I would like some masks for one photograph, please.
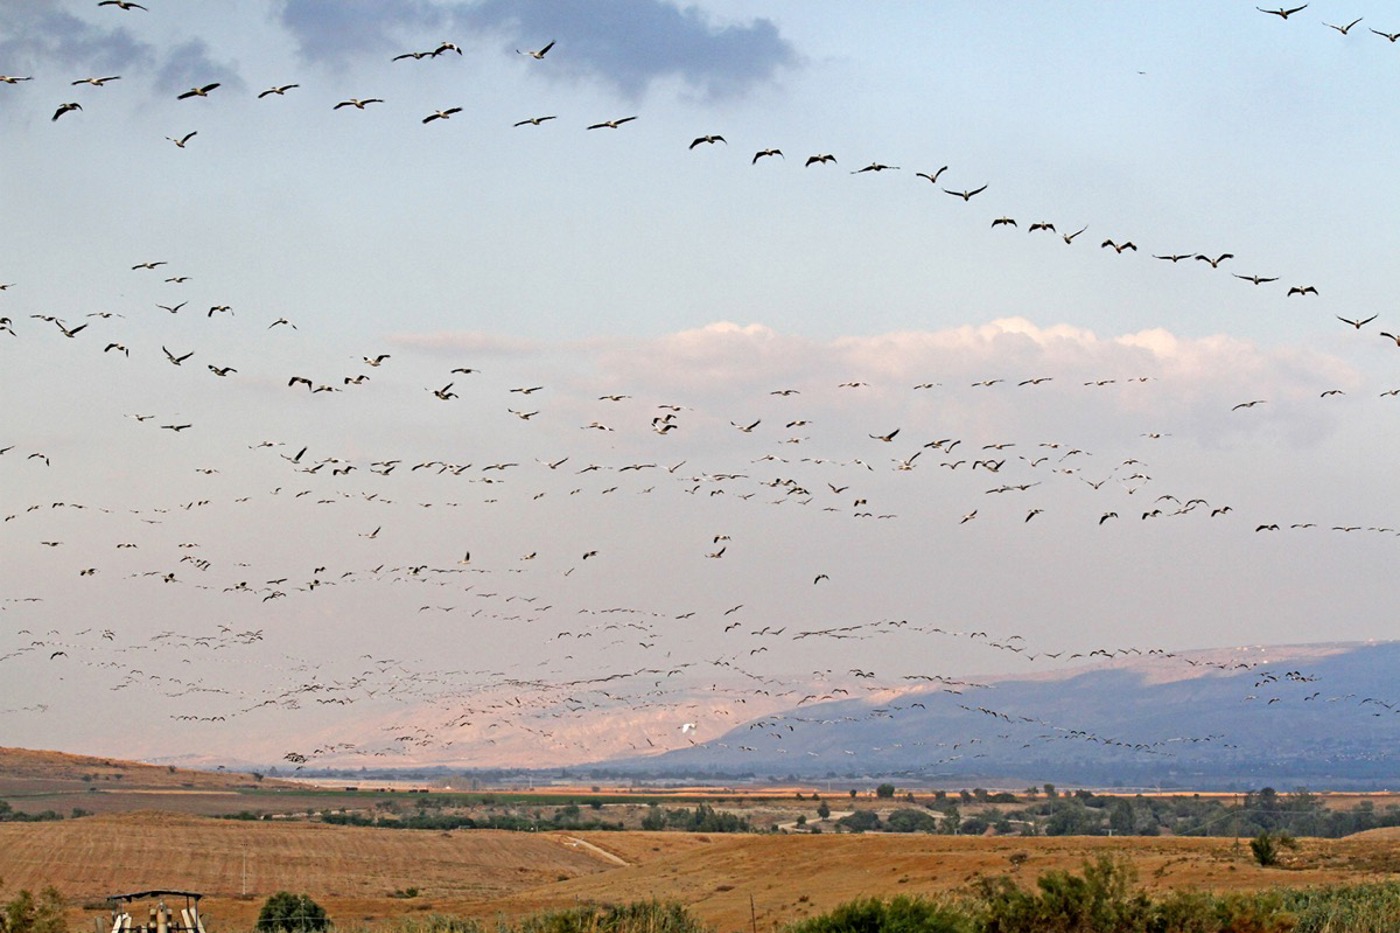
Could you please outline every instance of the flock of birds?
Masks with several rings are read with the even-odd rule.
[[[1033,649],[1025,636],[884,618],[852,618],[820,623],[821,611],[727,605],[722,582],[711,577],[691,607],[598,606],[590,601],[636,569],[612,555],[629,552],[609,530],[581,527],[582,500],[662,501],[676,536],[713,513],[750,531],[715,530],[686,543],[698,568],[736,563],[791,521],[794,535],[816,533],[813,519],[753,517],[759,507],[856,523],[939,522],[948,533],[994,523],[1006,532],[1060,515],[1102,534],[1119,522],[1201,521],[1250,535],[1289,530],[1400,537],[1388,523],[1251,513],[1158,476],[1151,451],[1171,435],[1148,427],[1121,449],[1097,450],[1068,440],[941,431],[914,408],[924,396],[973,405],[992,393],[1054,393],[1060,404],[1079,405],[1095,392],[1151,394],[1153,373],[987,373],[977,380],[874,385],[857,374],[823,386],[776,386],[732,414],[616,391],[585,398],[566,385],[501,382],[472,361],[425,375],[397,346],[368,348],[357,359],[329,362],[305,351],[315,336],[288,319],[244,311],[234,295],[184,299],[207,271],[170,258],[131,257],[132,291],[142,297],[124,310],[0,315],[3,354],[72,355],[93,367],[119,360],[162,386],[148,410],[125,413],[138,429],[195,435],[221,427],[172,403],[198,378],[279,388],[278,407],[302,396],[326,400],[310,419],[347,422],[341,448],[316,438],[236,439],[221,462],[194,467],[209,487],[199,498],[151,502],[4,499],[3,547],[51,570],[71,551],[70,586],[35,597],[14,579],[0,606],[17,632],[0,669],[33,659],[92,668],[113,691],[154,690],[172,720],[270,727],[265,714],[360,704],[374,707],[379,735],[354,734],[339,720],[324,727],[342,736],[285,753],[291,764],[499,744],[583,760],[611,729],[638,753],[704,743],[743,723],[779,741],[797,728],[922,710],[924,693],[962,694],[988,685],[928,672],[928,644],[946,638],[1035,662],[1151,657],[1186,671],[1204,663],[1226,673],[1261,667],[1264,687],[1281,681],[1257,660],[1216,660],[1160,647],[1044,645]],[[546,434],[534,444],[560,444],[567,426],[579,440],[544,457],[369,455],[341,398],[385,384],[423,393],[408,404],[435,414],[471,405],[472,417]],[[384,613],[397,626],[444,619],[432,633],[512,643],[515,664],[460,667],[340,649],[332,659],[293,653],[285,630],[321,614],[318,601],[349,590],[326,611]],[[105,584],[113,600],[178,601],[226,621],[149,634],[138,624],[68,625],[45,607]],[[1118,737],[993,706],[964,704],[967,713],[1031,727],[1015,741],[1085,740],[1136,754],[1168,754],[1179,743],[1227,742],[1224,736]],[[283,516],[302,528],[298,554],[324,544],[338,559],[310,558],[273,569],[259,546],[200,538],[202,531],[257,525],[238,510]],[[0,438],[0,473],[13,488],[38,488],[60,454],[23,437]],[[871,417],[894,417],[886,400],[898,397],[906,423],[881,422],[815,440],[806,397],[859,409],[864,393]],[[791,569],[783,586],[859,593],[855,572],[837,561]],[[516,553],[474,544],[455,528],[517,522],[541,536]],[[253,339],[293,341],[307,368],[278,372],[231,349]],[[202,319],[201,342],[192,347],[128,322],[139,313]],[[1143,250],[1144,258],[1216,271],[1238,261],[1232,251]],[[969,206],[992,182],[944,184],[945,165],[913,175]],[[1036,218],[1025,231],[1075,246],[1091,225]],[[689,435],[714,440],[702,466],[667,449]],[[256,677],[212,677],[214,652],[227,652]],[[1317,285],[1293,280],[1279,287],[1283,300],[1324,301]],[[1116,257],[1139,253],[1136,241],[1115,230],[1098,244]],[[446,41],[391,60],[428,61],[464,52]],[[1367,341],[1380,313],[1333,316]],[[1396,712],[1391,699],[1336,694],[1327,700]],[[827,719],[808,711],[860,698],[870,706]],[[222,83],[204,82],[176,97],[216,103]],[[961,744],[930,741],[930,764],[958,759]],[[363,111],[385,99],[347,96],[328,109]],[[23,275],[0,285],[0,301],[23,302]],[[121,74],[67,79],[69,86],[108,88]],[[1273,399],[1249,397],[1227,407],[1242,419]],[[1252,270],[1230,276],[1258,288],[1284,279]],[[50,701],[13,705],[0,715],[45,715]],[[1001,213],[989,222],[997,236],[1021,230],[1018,219]],[[730,144],[721,133],[702,133],[678,149]],[[1373,332],[1400,350],[1400,325],[1381,322]],[[749,165],[787,159],[779,147],[754,150]],[[805,170],[839,166],[833,153],[806,156]],[[587,130],[622,130],[634,115],[585,124]],[[423,124],[449,121],[462,106],[427,112]],[[50,122],[84,111],[76,101],[58,104]],[[126,0],[101,0],[123,14],[149,10]],[[302,84],[274,84],[256,97],[282,97]],[[556,43],[517,53],[544,64]],[[903,171],[874,160],[850,175]],[[165,139],[184,150],[199,133],[191,129]],[[865,659],[871,654],[902,659],[883,671]],[[1346,391],[1328,387],[1316,404],[1337,404]],[[522,118],[514,127],[541,127],[557,115]],[[806,452],[826,442],[858,456]],[[571,550],[544,531],[568,526]],[[1287,20],[1308,6],[1263,11]],[[1303,671],[1289,671],[1283,682],[1313,683]],[[0,75],[0,84],[28,83],[33,76]],[[818,662],[834,654],[860,664]]]

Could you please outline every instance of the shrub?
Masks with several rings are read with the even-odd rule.
[[[620,905],[591,905],[534,915],[524,918],[517,927],[518,933],[709,933],[706,927],[690,915],[682,905],[676,902],[660,902],[654,900]]]
[[[1265,830],[1250,842],[1250,848],[1257,863],[1263,867],[1270,867],[1278,864],[1278,842]]]
[[[787,928],[786,933],[969,933],[974,929],[968,917],[953,907],[918,897],[899,896],[887,901],[874,898],[861,899],[841,905],[828,913],[799,922]]]
[[[48,885],[36,897],[27,889],[20,890],[15,897],[0,905],[0,933],[64,933],[66,926],[63,916],[63,900],[56,888]]]
[[[330,929],[331,923],[324,909],[307,895],[281,891],[269,897],[262,907],[256,925],[258,933],[275,933],[280,930],[289,933],[317,933]]]

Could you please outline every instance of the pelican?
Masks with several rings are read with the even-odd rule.
[[[174,143],[179,148],[184,148],[189,140],[195,135],[197,135],[197,131],[192,131],[180,138],[170,137],[166,137],[166,139]]]
[[[79,103],[75,102],[70,102],[60,105],[52,116],[51,121],[57,121],[63,114],[73,111],[83,109]]]
[[[260,99],[269,95],[275,95],[282,96],[288,90],[300,87],[300,84],[287,84],[289,85],[275,86],[271,87],[256,96]]]
[[[947,189],[942,189],[945,193],[962,198],[967,203],[972,197],[985,191],[988,185],[984,185],[974,190],[964,191],[955,191]]]
[[[727,146],[727,141],[723,136],[717,135],[705,135],[695,138],[690,144],[688,149],[693,149],[699,145],[704,144],[713,144],[719,142],[724,142]]]
[[[833,154],[826,153],[809,156],[804,164],[804,167],[809,166],[815,163],[830,163],[834,164],[837,162]]]
[[[98,6],[110,5],[115,6],[124,11],[128,11],[135,9],[146,11],[147,8],[130,0],[100,0]]]
[[[1247,281],[1257,286],[1263,284],[1277,281],[1276,277],[1272,278],[1256,275],[1246,275],[1234,274],[1234,277]]]
[[[20,76],[0,75],[0,83],[15,84],[19,82],[32,80],[32,76]]]
[[[785,158],[781,150],[774,148],[768,148],[755,153],[750,164],[755,164],[761,158],[775,156]]]
[[[512,124],[516,127],[527,125],[539,126],[546,121],[556,119],[556,116],[552,115],[548,116],[544,116],[528,118]]]
[[[1362,320],[1351,320],[1337,315],[1338,320],[1350,325],[1359,330],[1362,326],[1375,320],[1379,315],[1372,315],[1372,316]]]
[[[71,85],[87,84],[96,87],[103,87],[107,82],[119,80],[121,76],[108,76],[106,77],[89,77],[72,81]]]
[[[1348,34],[1350,29],[1363,20],[1360,17],[1345,26],[1340,26],[1328,23],[1323,24],[1329,27],[1336,30],[1344,36]]]
[[[586,129],[590,130],[602,128],[606,128],[617,129],[623,124],[637,119],[636,115],[628,117],[605,121],[588,126]]]
[[[899,170],[899,166],[892,166],[876,162],[872,162],[871,164],[861,169],[853,171],[852,174],[856,174],[868,172],[879,172],[885,170]]]
[[[1130,241],[1126,241],[1120,245],[1111,239],[1107,239],[1101,244],[1101,248],[1113,248],[1117,254],[1121,254],[1125,250],[1130,249],[1136,252],[1137,248],[1136,245]]]
[[[1277,10],[1267,10],[1262,8],[1256,7],[1258,11],[1273,15],[1276,15],[1285,20],[1290,16],[1307,8],[1308,4],[1304,4],[1292,9],[1281,8]]]
[[[194,87],[176,97],[181,100],[196,97],[207,97],[210,91],[222,86],[217,82],[198,87]]]
[[[536,60],[543,60],[544,57],[553,47],[556,41],[552,40],[547,44],[538,50],[516,50],[518,54],[526,55]]]
[[[917,172],[915,177],[921,177],[926,179],[931,183],[936,184],[941,174],[947,170],[948,166],[946,165],[931,173],[923,172]]]
[[[461,112],[462,107],[453,107],[446,110],[438,110],[423,119],[422,123],[426,124],[435,120],[440,119],[447,120],[453,114]]]
[[[362,99],[352,98],[336,104],[333,109],[340,109],[347,106],[352,106],[359,110],[364,110],[366,106],[371,103],[380,103],[385,102],[381,99]]]

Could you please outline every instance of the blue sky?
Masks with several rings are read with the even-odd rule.
[[[1387,581],[1400,539],[1394,483],[1400,379],[1394,287],[1400,194],[1392,97],[1400,62],[1386,10],[1317,2],[1285,21],[1245,3],[1107,4],[594,3],[147,3],[147,11],[51,0],[0,3],[0,74],[33,79],[0,85],[1,205],[10,231],[0,261],[0,363],[1,531],[0,721],[13,744],[159,756],[197,747],[267,761],[315,736],[354,755],[404,751],[363,723],[422,728],[418,757],[482,756],[501,733],[578,761],[581,745],[497,705],[502,695],[626,745],[675,746],[678,716],[707,738],[738,717],[872,668],[878,690],[900,687],[910,673],[1026,673],[1056,669],[964,638],[887,631],[882,620],[1021,637],[1048,653],[1116,646],[1188,648],[1392,637]],[[393,60],[449,41],[463,52]],[[857,637],[792,636],[849,625]],[[177,94],[217,82],[206,99]]]

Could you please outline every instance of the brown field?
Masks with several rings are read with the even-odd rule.
[[[230,773],[189,771],[113,760],[0,748],[0,797],[23,812],[80,807],[97,815],[47,823],[0,823],[0,895],[54,884],[70,902],[74,929],[91,929],[109,894],[158,888],[201,891],[210,933],[250,930],[263,899],[279,890],[309,893],[344,930],[434,912],[466,915],[488,920],[591,901],[614,903],[653,898],[676,898],[722,933],[750,929],[750,898],[765,932],[859,896],[955,891],[981,876],[1010,875],[1028,883],[1047,869],[1079,870],[1084,861],[1105,853],[1131,862],[1148,889],[1243,890],[1384,880],[1400,878],[1400,828],[1376,830],[1343,840],[1304,840],[1279,869],[1260,869],[1245,844],[1232,839],[1118,837],[956,837],[921,835],[798,835],[593,832],[426,831],[338,826],[302,820],[217,821],[204,815],[242,812],[300,814],[309,809],[411,805],[417,794],[356,792]],[[759,826],[817,814],[811,788],[699,788],[631,790],[637,802],[609,804],[604,815],[632,823],[646,809],[640,797],[709,798],[718,809],[741,812]],[[835,810],[900,806],[903,802],[833,794],[826,798]],[[545,787],[535,791],[540,801],[590,797],[591,787]],[[1327,805],[1352,806],[1364,797],[1380,807],[1396,801],[1393,795],[1327,795]],[[533,809],[516,795],[506,808]],[[599,792],[620,797],[629,791],[600,787]],[[417,897],[394,896],[412,888],[420,889]]]
[[[203,910],[212,933],[249,929],[265,896],[282,889],[311,894],[344,929],[416,914],[441,911],[489,919],[589,901],[618,902],[675,897],[722,932],[748,927],[750,895],[765,931],[858,896],[953,891],[980,876],[1009,874],[1027,881],[1046,869],[1077,869],[1088,859],[1106,853],[1130,861],[1148,889],[1256,890],[1270,887],[1362,882],[1400,878],[1400,836],[1391,832],[1333,841],[1305,840],[1282,869],[1260,869],[1245,847],[1230,839],[1062,837],[1006,838],[882,835],[704,835],[684,833],[515,833],[480,830],[439,832],[343,827],[303,822],[240,822],[149,812],[35,824],[0,824],[0,875],[9,891],[55,884],[74,906],[74,928],[89,928],[107,894],[159,887],[204,892]],[[422,892],[415,899],[392,896],[413,886]],[[1018,868],[1009,858],[1018,852],[1028,857]]]

